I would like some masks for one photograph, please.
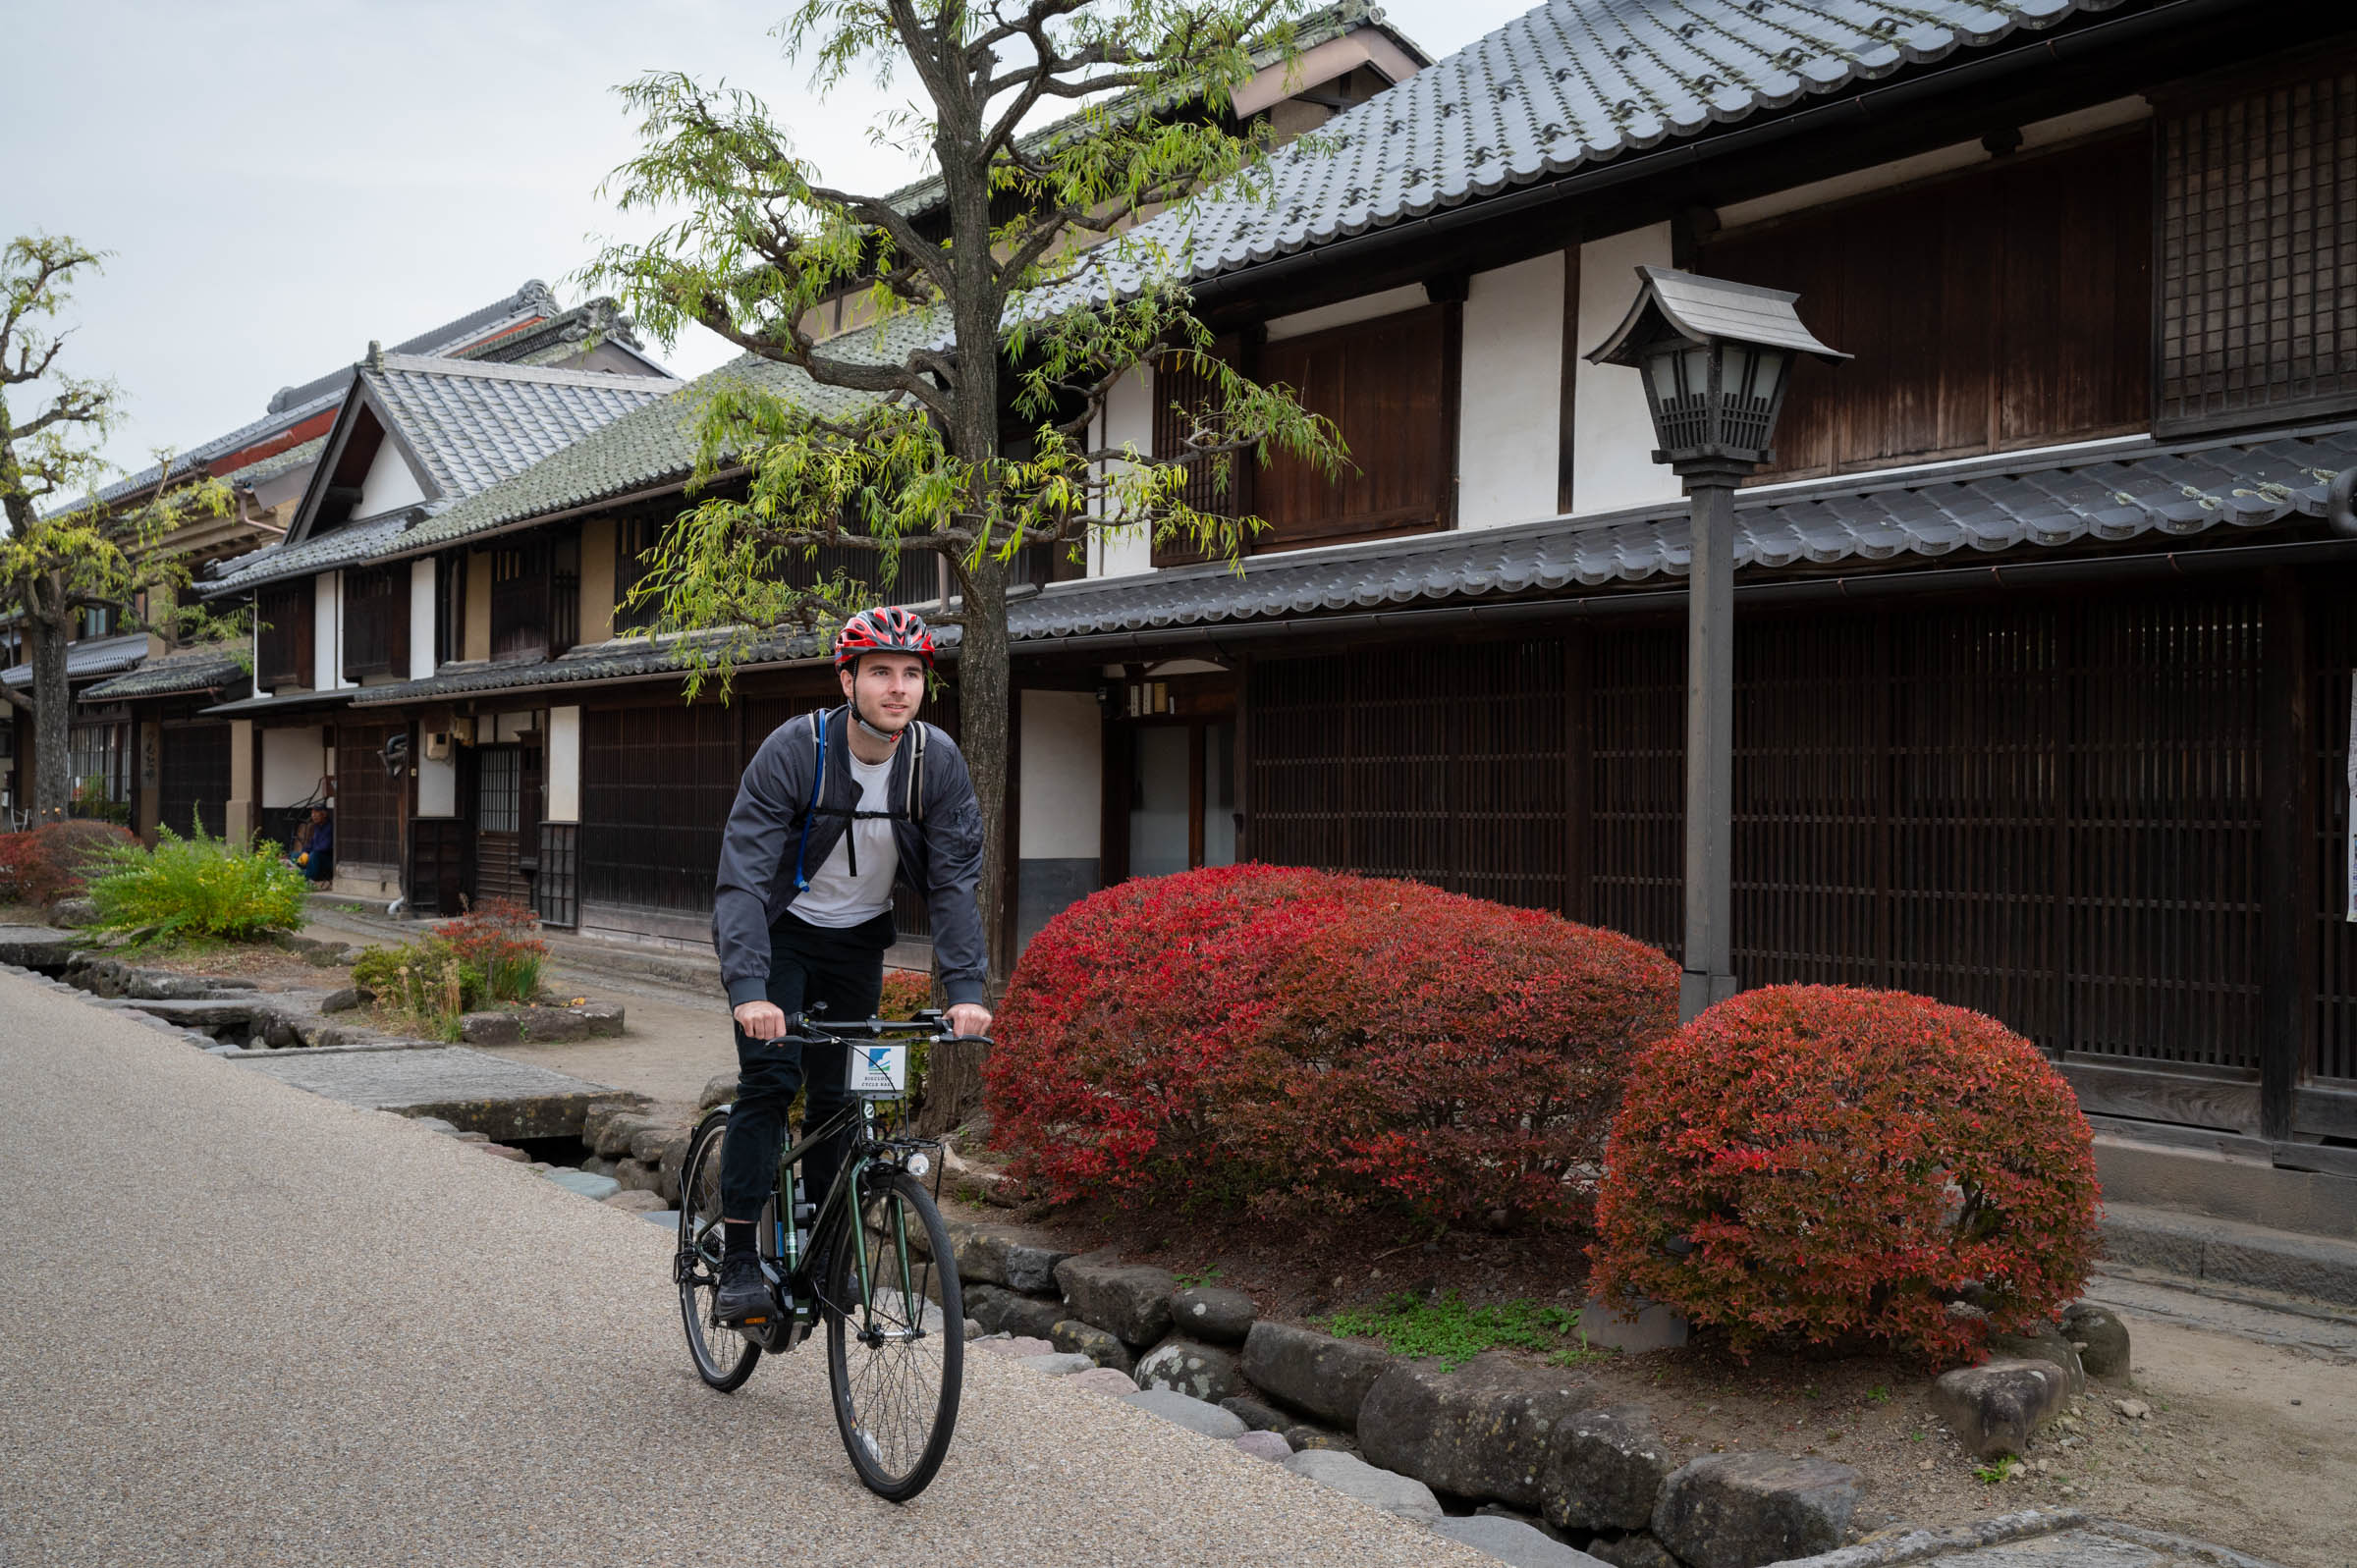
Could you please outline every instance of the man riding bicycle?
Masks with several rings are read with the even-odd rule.
[[[713,933],[736,1024],[740,1082],[722,1154],[721,1191],[725,1243],[717,1309],[724,1323],[764,1318],[772,1305],[756,1253],[755,1227],[774,1179],[790,1104],[806,1085],[805,1126],[816,1128],[849,1103],[844,1051],[804,1052],[789,1035],[804,1012],[819,1008],[836,1020],[868,1019],[880,1001],[884,953],[895,939],[890,908],[896,877],[925,896],[953,1034],[987,1035],[992,1015],[984,1004],[987,948],[975,901],[982,852],[981,815],[961,754],[946,734],[914,718],[934,660],[934,643],[920,617],[899,607],[880,607],[850,617],[835,640],[833,658],[846,704],[783,724],[766,738],[742,776],[720,851]],[[832,1144],[805,1158],[806,1191],[825,1193],[842,1155]]]

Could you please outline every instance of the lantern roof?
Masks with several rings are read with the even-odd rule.
[[[1812,356],[1833,364],[1852,357],[1822,343],[1803,325],[1794,308],[1796,294],[1648,265],[1638,265],[1640,289],[1624,320],[1605,342],[1585,356],[1593,363],[1636,366],[1646,346],[1668,339],[1699,344],[1727,340]]]

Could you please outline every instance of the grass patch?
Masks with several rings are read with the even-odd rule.
[[[1504,1347],[1548,1353],[1554,1365],[1572,1366],[1611,1354],[1587,1345],[1579,1334],[1577,1313],[1521,1298],[1475,1307],[1453,1290],[1429,1300],[1407,1293],[1393,1294],[1376,1307],[1348,1310],[1333,1315],[1324,1327],[1332,1334],[1379,1339],[1396,1356],[1438,1359],[1446,1369],[1453,1369],[1485,1351]]]

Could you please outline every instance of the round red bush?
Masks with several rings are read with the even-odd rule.
[[[2034,1047],[1985,1015],[1910,995],[1853,988],[1782,986],[1745,993],[1711,1008],[1636,1061],[1610,1140],[1593,1253],[1599,1284],[1624,1304],[1641,1297],[1669,1304],[1698,1325],[1723,1331],[1738,1356],[1776,1338],[1825,1343],[1865,1337],[1942,1360],[1976,1349],[1986,1327],[2009,1332],[2049,1315],[2079,1291],[2095,1252],[2099,1192],[2090,1132],[2070,1088]],[[1948,1305],[1968,1297],[1986,1311],[1986,1320]]]
[[[985,1076],[997,1139],[1060,1200],[1098,1192],[1249,1207],[1265,1215],[1327,1218],[1377,1208],[1455,1223],[1504,1210],[1514,1223],[1574,1218],[1585,1201],[1576,1177],[1597,1160],[1624,1070],[1638,1048],[1674,1025],[1675,970],[1661,952],[1618,935],[1413,884],[1247,864],[1124,883],[1071,906],[1034,937],[1009,992]]]
[[[27,833],[0,835],[0,901],[16,901],[47,905],[82,892],[87,875],[111,848],[136,842],[134,836],[118,825],[92,820],[71,819],[45,824]]]

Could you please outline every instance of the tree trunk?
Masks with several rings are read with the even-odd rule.
[[[69,729],[71,693],[67,676],[67,642],[28,595],[24,628],[32,675],[30,688],[33,703],[34,756],[31,801],[35,824],[64,820],[72,797]]]

